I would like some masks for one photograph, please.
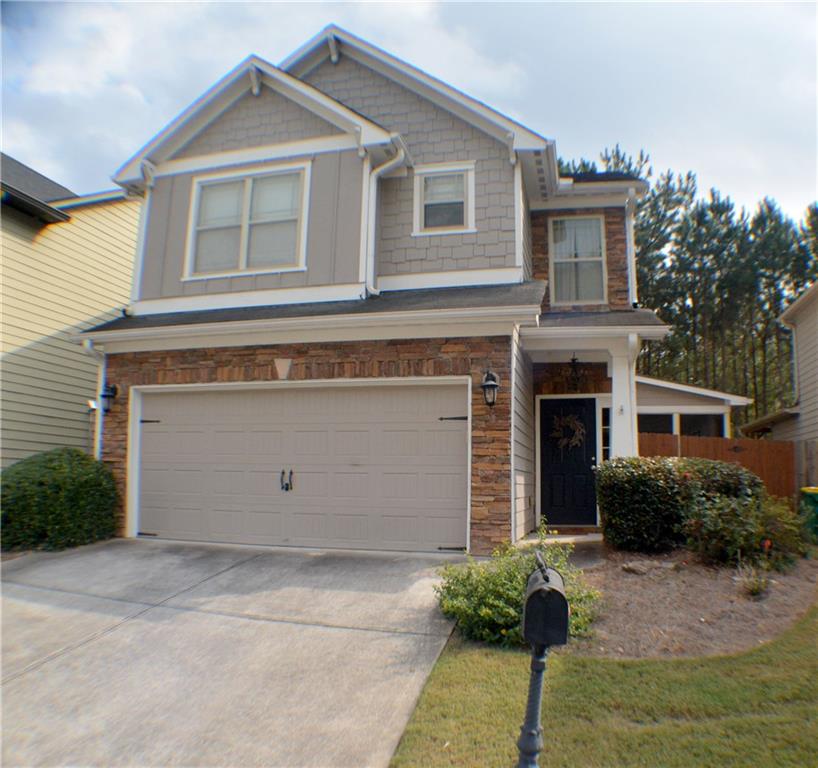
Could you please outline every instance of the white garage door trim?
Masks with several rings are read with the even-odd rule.
[[[471,446],[472,424],[472,380],[470,376],[421,376],[416,377],[361,378],[357,379],[317,379],[305,381],[237,382],[196,384],[154,385],[136,385],[130,387],[127,446],[126,513],[126,535],[135,539],[139,530],[140,483],[141,471],[141,422],[143,406],[144,394],[193,391],[244,390],[344,387],[401,386],[438,386],[442,385],[465,386],[467,402],[466,458],[467,464],[466,523],[466,551],[471,552],[470,532],[471,526],[472,464]]]

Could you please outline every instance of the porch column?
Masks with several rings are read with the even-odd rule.
[[[638,339],[632,334],[628,341],[626,354],[612,354],[611,378],[612,394],[611,421],[611,456],[638,456],[637,412],[635,390],[635,364],[638,351]]]

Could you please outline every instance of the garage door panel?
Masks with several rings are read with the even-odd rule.
[[[426,385],[193,392],[145,394],[143,412],[162,422],[143,425],[140,530],[164,536],[241,543],[427,550],[466,545],[467,422],[440,422],[439,417],[464,415],[467,409],[466,387]],[[295,487],[289,491],[281,489],[281,470],[288,481],[291,468]]]

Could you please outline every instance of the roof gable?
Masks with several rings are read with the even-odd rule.
[[[172,157],[206,127],[214,122],[232,105],[248,93],[258,96],[265,86],[342,131],[356,136],[359,146],[364,147],[388,144],[391,140],[389,132],[314,88],[254,55],[242,62],[195,101],[121,167],[112,178],[121,186],[139,188],[144,184],[145,167],[155,166]]]
[[[256,97],[248,90],[193,137],[178,151],[173,155],[173,159],[189,157],[256,146],[275,144],[322,136],[336,135],[342,133],[341,129],[312,112],[264,85]]]
[[[327,59],[336,62],[341,55],[346,55],[426,98],[509,145],[510,151],[522,151],[545,150],[552,142],[480,101],[469,96],[396,57],[334,25],[330,25],[298,49],[281,63],[281,69],[301,78]]]

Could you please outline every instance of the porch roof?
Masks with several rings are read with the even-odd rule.
[[[594,327],[599,328],[643,326],[659,328],[666,327],[653,310],[642,308],[637,309],[590,311],[554,311],[542,313],[539,318],[539,328],[583,328]]]

